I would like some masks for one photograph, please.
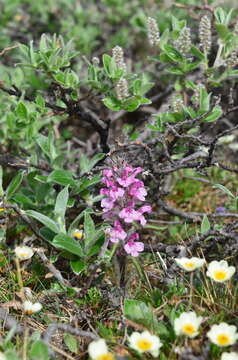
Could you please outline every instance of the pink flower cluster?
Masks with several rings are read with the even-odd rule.
[[[106,196],[102,199],[101,204],[104,213],[103,217],[114,224],[108,231],[110,241],[114,243],[123,242],[124,250],[129,254],[133,256],[138,256],[140,252],[144,250],[144,243],[137,241],[139,239],[139,235],[135,230],[134,223],[139,223],[142,227],[147,223],[143,213],[151,212],[151,206],[140,204],[145,201],[145,196],[148,195],[143,182],[135,177],[144,170],[140,167],[134,168],[130,165],[126,165],[121,168],[116,167],[116,166],[111,169],[105,169],[103,172],[103,182],[106,186],[100,190],[100,194]]]

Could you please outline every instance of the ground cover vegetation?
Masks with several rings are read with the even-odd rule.
[[[238,287],[237,283],[238,233],[237,151],[238,147],[238,95],[237,88],[238,66],[238,7],[236,1],[182,0],[178,1],[146,0],[56,0],[1,0],[0,71],[0,319],[1,323],[0,360],[90,359],[95,360],[157,359],[182,360],[238,360]]]

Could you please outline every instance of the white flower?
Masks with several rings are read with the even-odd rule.
[[[0,352],[0,360],[7,360],[6,355],[5,357],[4,353]]]
[[[205,259],[203,259],[195,257],[189,258],[184,257],[180,258],[175,258],[175,261],[180,268],[189,272],[193,271],[203,266],[205,262]]]
[[[183,312],[179,317],[175,319],[174,324],[174,328],[176,335],[185,335],[191,338],[193,338],[198,335],[198,329],[203,319],[202,317],[197,316],[195,312]]]
[[[91,342],[88,347],[88,352],[92,360],[114,360],[115,358],[113,354],[108,351],[108,348],[106,343],[104,339],[100,339]]]
[[[31,247],[25,246],[19,246],[17,247],[16,247],[14,251],[15,251],[15,253],[16,257],[20,260],[25,260],[30,259],[33,255],[34,253]]]
[[[140,353],[149,352],[153,357],[157,357],[159,353],[159,350],[162,345],[161,341],[160,341],[159,337],[156,336],[151,334],[147,331],[145,331],[141,333],[137,332],[133,332],[131,336],[128,338],[129,342],[129,346]]]
[[[234,352],[229,352],[231,353],[225,352],[224,352],[221,357],[221,360],[238,360],[238,353]]]
[[[213,325],[207,335],[210,341],[217,345],[222,347],[232,345],[235,343],[238,338],[238,333],[235,331],[237,330],[236,326],[232,325],[227,325],[229,324],[223,322],[217,325]]]
[[[233,266],[228,266],[228,265],[227,261],[222,260],[220,261],[213,261],[208,265],[207,276],[211,278],[213,280],[217,282],[223,282],[229,280],[235,272],[235,267]]]
[[[31,315],[35,313],[40,311],[42,309],[42,305],[39,303],[33,303],[29,301],[26,301],[23,303],[23,307],[24,311],[27,315]]]

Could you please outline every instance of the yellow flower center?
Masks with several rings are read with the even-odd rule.
[[[184,325],[183,325],[182,329],[184,333],[190,336],[194,334],[195,332],[195,327],[191,324],[186,324]]]
[[[25,252],[21,252],[23,253],[19,253],[18,256],[21,257],[25,257],[29,255]]]
[[[115,359],[113,354],[111,353],[105,353],[107,354],[103,354],[96,357],[96,360],[113,360]]]
[[[194,262],[190,261],[186,262],[185,263],[184,265],[186,265],[184,266],[190,269],[194,268]]]
[[[4,211],[6,209],[4,208],[0,208],[0,212]]]
[[[229,336],[228,336],[225,334],[219,334],[217,337],[217,341],[218,345],[225,346],[230,344],[230,340]]]
[[[137,341],[137,345],[138,349],[139,349],[143,351],[147,351],[151,349],[152,345],[153,344],[149,341],[145,339],[140,339]]]
[[[218,270],[214,272],[214,277],[216,280],[220,280],[221,281],[226,279],[227,277],[227,273],[223,270]]]
[[[80,238],[81,240],[83,236],[83,232],[79,231],[78,232],[74,232],[73,235],[74,237],[80,240]]]

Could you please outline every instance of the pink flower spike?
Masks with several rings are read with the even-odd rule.
[[[144,244],[141,242],[128,241],[126,245],[124,247],[125,251],[132,256],[135,257],[139,255],[139,252],[142,252],[144,249]]]

